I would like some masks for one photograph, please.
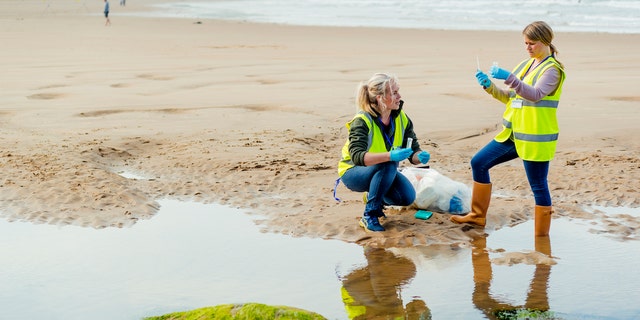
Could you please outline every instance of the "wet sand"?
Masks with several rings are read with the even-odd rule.
[[[96,228],[131,226],[141,219],[151,219],[159,208],[158,199],[192,200],[243,208],[268,217],[260,222],[266,231],[305,237],[327,238],[381,247],[468,243],[478,235],[532,219],[534,201],[519,160],[492,169],[494,192],[486,230],[452,224],[447,214],[436,213],[429,221],[415,220],[412,208],[389,211],[384,233],[365,233],[356,223],[363,210],[362,196],[340,185],[336,191],[343,202],[332,200],[340,150],[347,134],[344,124],[353,116],[355,86],[378,71],[397,74],[407,113],[413,119],[421,146],[432,154],[431,167],[457,181],[472,185],[469,159],[498,132],[503,106],[484,93],[475,82],[476,55],[487,70],[492,60],[511,67],[526,57],[519,32],[490,32],[299,27],[199,20],[142,18],[119,16],[127,10],[141,10],[155,2],[143,0],[120,9],[112,2],[111,27],[105,27],[101,3],[72,2],[48,4],[38,1],[3,1],[0,5],[0,33],[5,43],[0,58],[6,66],[1,78],[3,92],[0,101],[0,137],[3,143],[0,159],[3,175],[0,185],[0,212],[5,219]],[[557,33],[555,42],[568,74],[559,111],[561,130],[558,152],[550,167],[549,182],[557,216],[606,222],[606,214],[589,213],[585,208],[592,205],[637,207],[640,182],[640,136],[638,108],[640,97],[634,83],[640,73],[635,47],[640,46],[640,35]],[[639,222],[630,215],[618,223],[604,223],[604,232],[623,240],[639,236]],[[122,172],[140,176],[136,179],[123,177]]]

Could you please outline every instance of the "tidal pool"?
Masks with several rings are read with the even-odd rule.
[[[622,241],[591,232],[589,223],[584,220],[553,219],[552,236],[541,243],[534,243],[532,222],[496,231],[474,242],[474,247],[437,246],[382,250],[331,240],[299,238],[261,232],[253,220],[261,217],[219,205],[160,200],[161,211],[151,219],[123,229],[91,229],[72,226],[55,226],[0,220],[0,319],[133,319],[227,303],[259,302],[268,304],[293,306],[319,313],[330,319],[348,319],[350,314],[431,314],[434,319],[474,319],[491,318],[490,312],[496,308],[529,306],[549,309],[564,319],[640,319],[640,241]]]

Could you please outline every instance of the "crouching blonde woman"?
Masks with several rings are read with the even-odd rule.
[[[380,223],[379,218],[384,216],[383,209],[384,205],[408,206],[414,202],[416,193],[410,181],[397,170],[400,162],[407,159],[413,164],[426,164],[430,158],[430,153],[421,150],[413,129],[413,123],[404,111],[399,88],[398,80],[395,76],[379,73],[374,75],[366,82],[360,84],[356,93],[357,114],[346,125],[349,132],[347,141],[342,149],[342,158],[338,165],[338,172],[341,180],[348,189],[358,192],[365,192],[365,209],[359,225],[370,231],[386,231]],[[407,147],[408,138],[413,142]]]

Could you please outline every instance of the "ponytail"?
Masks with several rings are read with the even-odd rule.
[[[549,46],[551,50],[551,55],[562,68],[564,69],[564,65],[556,58],[558,51],[554,45],[550,43]]]
[[[356,95],[356,104],[357,110],[361,110],[372,114],[373,115],[371,106],[370,105],[369,92],[369,88],[367,84],[365,83],[361,83],[358,87]]]

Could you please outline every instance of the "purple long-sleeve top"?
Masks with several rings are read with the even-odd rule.
[[[486,89],[493,97],[505,103],[509,102],[510,94],[510,90],[515,91],[520,96],[529,101],[537,102],[557,89],[560,81],[560,71],[556,68],[552,67],[547,69],[540,77],[534,86],[527,85],[516,76],[514,74],[510,74],[504,82],[511,89],[501,89],[494,85],[492,85]]]

